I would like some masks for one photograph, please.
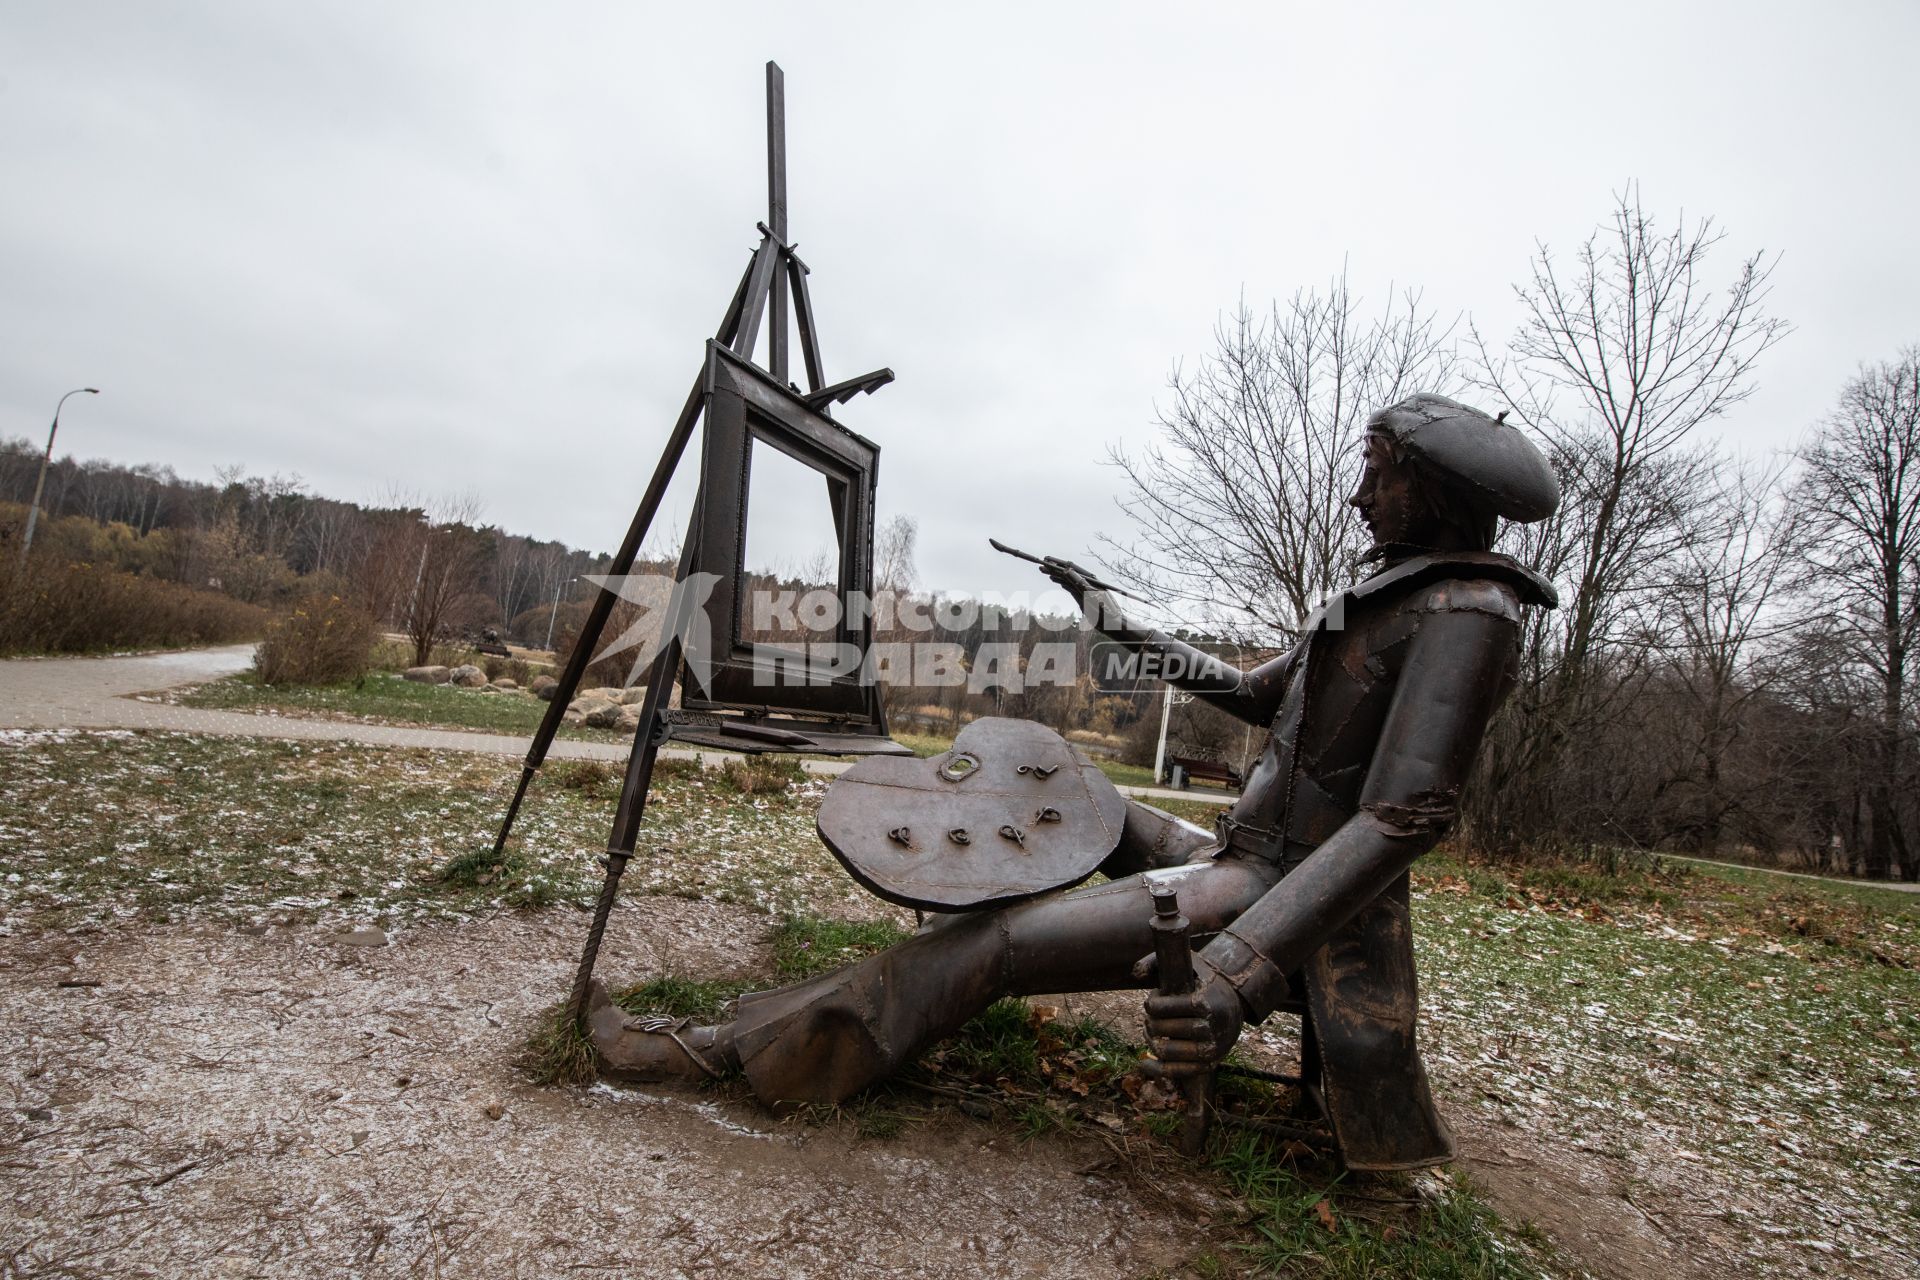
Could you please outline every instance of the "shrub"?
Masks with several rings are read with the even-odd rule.
[[[479,665],[478,659],[482,656],[465,643],[448,642],[434,645],[429,653],[428,664],[445,666],[450,668],[462,665]],[[408,665],[415,665],[410,650]]]
[[[382,635],[376,642],[370,655],[370,669],[397,674],[413,666],[414,651],[410,642]]]
[[[798,761],[786,756],[774,755],[757,755],[726,759],[718,775],[723,783],[743,796],[781,797],[795,784],[806,780],[806,775]]]
[[[41,554],[38,545],[25,568],[19,566],[15,549],[8,545],[0,557],[0,653],[74,653],[232,643],[260,636],[266,621],[266,611],[223,595],[114,569],[101,564]]]
[[[503,677],[511,679],[523,688],[530,682],[533,672],[529,663],[519,658],[502,658],[496,655],[483,655],[481,665],[490,681],[496,681]]]
[[[373,620],[364,612],[335,595],[314,595],[297,602],[290,612],[270,623],[254,660],[260,683],[268,685],[310,685],[340,683],[363,678],[370,669],[377,632]]]

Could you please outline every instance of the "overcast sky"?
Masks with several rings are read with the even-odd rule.
[[[1720,281],[1745,252],[1780,253],[1770,309],[1796,328],[1759,366],[1761,390],[1720,428],[1743,448],[1784,448],[1825,412],[1856,365],[1920,340],[1920,166],[1913,163],[1920,8],[1910,3],[1769,4],[955,5],[102,4],[12,1],[0,10],[0,431],[41,441],[55,400],[83,383],[105,394],[68,403],[59,451],[168,465],[205,480],[222,464],[300,475],[315,492],[366,502],[394,483],[421,494],[475,490],[491,523],[602,550],[616,545],[765,216],[762,63],[775,58],[787,72],[791,232],[808,264],[829,379],[891,365],[899,382],[839,415],[882,446],[881,512],[918,518],[922,583],[963,591],[1026,589],[1038,576],[986,549],[987,536],[1076,556],[1123,526],[1107,446],[1146,440],[1171,367],[1204,351],[1219,313],[1348,274],[1372,304],[1397,284],[1503,335],[1535,240],[1571,249],[1630,180],[1662,221],[1710,213],[1728,234],[1708,274]]]

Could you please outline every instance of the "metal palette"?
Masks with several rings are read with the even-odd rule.
[[[1125,802],[1111,782],[1053,730],[1031,721],[986,717],[963,728],[949,752],[925,760],[879,757],[863,760],[834,782],[822,804],[817,823],[822,840],[861,884],[880,897],[900,905],[946,912],[997,906],[1077,883],[1091,874],[1117,845],[1125,819]]]

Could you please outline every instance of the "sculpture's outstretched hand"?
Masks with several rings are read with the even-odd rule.
[[[1195,991],[1182,995],[1151,995],[1146,1001],[1146,1028],[1154,1058],[1142,1062],[1141,1069],[1147,1074],[1176,1080],[1203,1074],[1224,1058],[1237,1041],[1245,1017],[1238,992],[1200,955],[1194,956],[1197,984]]]
[[[1044,575],[1069,594],[1090,620],[1097,626],[1104,620],[1113,625],[1120,616],[1117,602],[1105,588],[1099,585],[1091,572],[1073,562],[1052,557],[1041,560],[1040,566]]]
[[[1040,568],[1045,576],[1063,589],[1078,603],[1083,603],[1088,596],[1098,590],[1093,586],[1091,573],[1075,563],[1055,557],[1048,557],[1040,561]]]

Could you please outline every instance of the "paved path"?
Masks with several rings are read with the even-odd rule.
[[[200,709],[142,700],[132,696],[212,680],[246,669],[251,664],[253,645],[236,646],[130,657],[30,659],[0,662],[0,729],[116,728],[161,730],[233,736],[350,741],[378,745],[466,751],[517,757],[525,755],[527,738],[433,728],[377,725],[234,711]],[[550,753],[554,757],[624,759],[627,750],[619,744],[556,740]]]
[[[1853,879],[1721,861],[1674,854],[1661,854],[1662,859],[1796,878],[1816,880],[1828,883],[1908,893],[1920,893],[1920,883]]]
[[[162,730],[228,736],[347,741],[375,745],[473,752],[520,758],[526,754],[528,738],[450,729],[380,725],[282,715],[192,708],[139,699],[136,695],[217,679],[246,669],[251,663],[254,645],[244,645],[125,657],[23,659],[0,661],[0,730],[86,728]],[[626,744],[560,739],[551,746],[550,757],[624,761],[629,753]],[[1238,797],[1216,792],[1182,792],[1164,788],[1121,786],[1122,793],[1149,799],[1185,799],[1224,804]],[[801,762],[811,772],[835,776],[851,767],[851,762],[810,760]],[[721,754],[669,747],[663,757],[717,761]]]

